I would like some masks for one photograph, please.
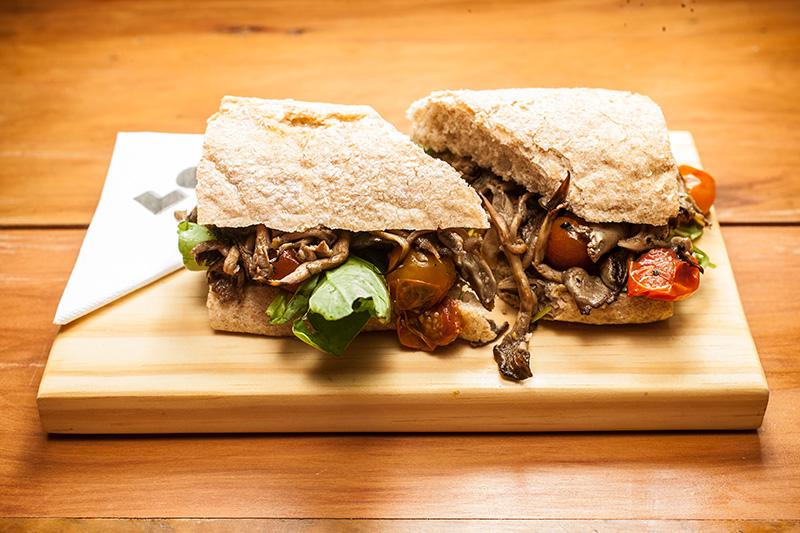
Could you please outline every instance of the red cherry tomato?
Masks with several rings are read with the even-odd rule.
[[[703,171],[687,165],[680,165],[679,170],[686,184],[689,193],[692,197],[697,205],[704,213],[708,213],[716,198],[716,187],[714,178],[709,174]]]
[[[446,295],[433,307],[422,312],[411,311],[399,314],[397,323],[398,338],[403,345],[411,348],[432,351],[437,347],[449,344],[456,339],[463,329],[462,319],[455,300]]]
[[[421,310],[429,308],[441,300],[453,284],[456,278],[455,268],[452,262],[448,259],[441,260],[432,255],[415,250],[411,252],[400,266],[386,276],[390,293],[393,299],[394,306],[397,311]]]
[[[587,253],[588,237],[578,232],[573,228],[581,223],[577,218],[571,215],[564,215],[556,218],[546,247],[545,259],[548,264],[558,270],[566,270],[572,267],[578,267],[589,269],[593,264]]]
[[[688,298],[699,288],[700,274],[699,269],[686,263],[678,258],[674,251],[663,248],[657,248],[649,251],[640,256],[637,260],[630,263],[627,290],[628,296],[642,296],[656,300],[673,301],[678,301]]]

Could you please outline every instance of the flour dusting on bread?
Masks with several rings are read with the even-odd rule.
[[[680,206],[680,176],[670,147],[667,127],[661,109],[648,97],[629,92],[583,89],[512,89],[477,91],[438,91],[412,104],[407,114],[413,122],[412,140],[436,151],[471,157],[477,164],[542,195],[545,200],[552,195],[569,172],[572,181],[568,198],[570,211],[590,222],[626,222],[640,224],[663,225],[678,213]]]
[[[225,96],[218,112],[208,120],[202,158],[197,169],[198,223],[225,227],[241,227],[259,224],[283,231],[297,231],[320,225],[328,228],[361,231],[396,229],[431,229],[455,227],[487,228],[488,222],[477,195],[450,166],[429,156],[369,107]]]

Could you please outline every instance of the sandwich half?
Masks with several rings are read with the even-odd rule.
[[[592,89],[508,89],[504,90],[436,92],[412,104],[407,113],[413,124],[411,138],[427,150],[455,167],[482,196],[493,225],[483,239],[482,254],[496,274],[501,297],[518,305],[521,311],[513,336],[522,337],[532,317],[595,324],[647,323],[665,319],[673,315],[673,302],[688,296],[692,288],[641,292],[630,289],[629,276],[640,259],[647,261],[651,254],[695,281],[702,269],[693,252],[692,240],[676,228],[703,227],[707,221],[689,194],[673,155],[663,113],[648,97],[627,92]],[[516,341],[497,360],[510,358],[505,374],[519,379],[528,376],[526,353],[514,359],[523,350]],[[657,278],[658,267],[646,271]]]
[[[486,317],[485,310],[493,305],[497,287],[492,273],[478,252],[479,241],[470,234],[490,226],[479,197],[451,166],[426,154],[369,107],[226,96],[218,112],[208,120],[201,159],[197,168],[197,210],[180,217],[179,240],[187,268],[207,270],[209,317],[213,329],[276,336],[293,335],[322,350],[339,355],[361,329],[397,329],[401,341],[408,346],[429,350],[460,337],[476,344],[495,340],[502,329]]]

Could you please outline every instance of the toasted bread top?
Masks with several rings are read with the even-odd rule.
[[[433,229],[451,227],[487,228],[488,222],[477,195],[449,165],[429,156],[369,107],[225,96],[218,112],[208,120],[201,160],[197,168],[198,223],[225,227],[240,227],[258,224],[284,231],[296,231],[318,226],[356,231],[396,229]]]
[[[680,176],[671,148],[665,120],[659,107],[648,97],[627,92],[598,89],[505,89],[480,91],[439,91],[412,104],[407,114],[413,122],[412,139],[427,148],[469,157],[479,165],[506,179],[514,181],[549,199],[569,172],[571,178],[567,208],[589,222],[623,222],[662,225],[679,212]]]

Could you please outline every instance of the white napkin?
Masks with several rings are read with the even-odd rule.
[[[182,267],[182,259],[177,247],[177,223],[173,214],[175,210],[190,210],[195,206],[194,169],[201,156],[203,135],[135,132],[118,134],[102,195],[81,247],[79,255],[56,312],[54,324],[65,324],[113,301]]]

